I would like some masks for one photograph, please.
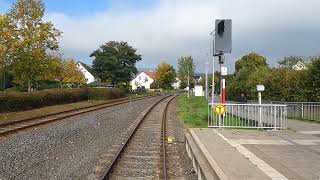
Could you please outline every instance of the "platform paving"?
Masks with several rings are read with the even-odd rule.
[[[288,126],[291,130],[281,131],[264,131],[236,129],[224,129],[220,130],[216,129],[189,129],[190,134],[195,140],[197,145],[206,149],[201,151],[206,157],[214,162],[212,168],[218,169],[222,174],[224,179],[309,179],[320,180],[320,137],[318,133],[320,130],[320,124],[316,124],[304,121],[288,120]]]

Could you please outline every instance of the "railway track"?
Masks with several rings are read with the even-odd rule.
[[[0,136],[12,133],[23,130],[29,128],[41,125],[60,120],[70,117],[90,112],[117,105],[128,103],[153,97],[155,96],[144,96],[146,97],[127,98],[123,98],[115,100],[109,101],[105,103],[98,104],[80,108],[76,109],[59,112],[41,116],[23,119],[24,120],[13,121],[0,124]]]
[[[127,134],[128,135],[120,147],[113,154],[110,162],[105,172],[102,176],[102,179],[106,180],[113,179],[129,179],[142,178],[163,179],[167,179],[167,166],[166,143],[166,120],[168,105],[176,96],[166,96],[155,103],[145,111],[143,115],[138,119],[136,123]]]

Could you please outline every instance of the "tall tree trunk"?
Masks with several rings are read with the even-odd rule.
[[[28,92],[31,92],[31,82],[29,78],[28,83]]]
[[[5,68],[6,68],[4,64],[3,71],[3,89],[4,93],[6,90],[6,73]]]

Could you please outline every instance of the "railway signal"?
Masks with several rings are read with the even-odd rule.
[[[217,19],[215,22],[215,30],[209,34],[213,36],[212,41],[213,39],[213,68],[212,66],[213,71],[212,78],[213,82],[212,93],[215,91],[214,90],[214,57],[218,56],[219,58],[220,72],[221,86],[220,84],[221,90],[220,88],[221,98],[221,103],[225,105],[226,99],[225,77],[227,74],[227,69],[221,66],[223,65],[225,59],[224,56],[225,53],[231,53],[232,49],[232,20],[230,19]],[[221,113],[217,113],[219,116],[219,123],[220,125],[223,121],[223,114],[219,115]],[[210,104],[214,105],[214,96],[212,94],[211,99],[212,103]],[[208,118],[209,120],[209,116],[208,114]],[[222,108],[221,106],[220,111]]]
[[[232,47],[232,20],[230,19],[217,19],[215,23],[215,39],[214,48],[214,54],[218,54],[231,53]]]

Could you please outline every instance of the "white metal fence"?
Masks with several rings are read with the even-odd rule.
[[[212,103],[209,103],[208,110],[208,127],[216,127],[221,128],[225,127],[234,128],[252,128],[275,129],[287,129],[287,105],[271,104],[261,104],[263,105],[255,104],[224,104],[226,111],[223,116],[217,115],[214,111],[214,107],[212,107]]]
[[[310,120],[320,121],[320,102],[287,102],[271,101],[272,104],[282,104],[287,105],[287,114],[289,118],[303,119]]]

